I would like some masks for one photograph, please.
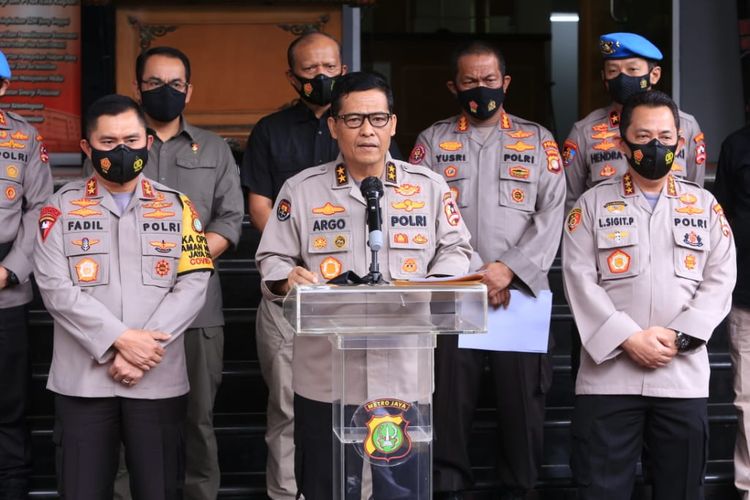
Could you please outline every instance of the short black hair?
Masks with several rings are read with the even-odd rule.
[[[352,72],[337,78],[332,90],[331,115],[337,117],[341,107],[341,100],[350,93],[375,89],[383,92],[387,100],[388,108],[389,113],[393,113],[393,96],[392,91],[385,77],[378,73],[374,72]]]
[[[680,126],[679,109],[670,96],[663,92],[656,90],[652,90],[638,93],[630,97],[624,105],[621,113],[619,126],[620,130],[620,136],[625,139],[627,130],[630,126],[634,109],[640,106],[645,106],[650,108],[665,107],[669,108],[674,118],[676,129],[680,131]]]
[[[131,98],[127,96],[116,94],[111,94],[102,97],[93,102],[86,111],[84,119],[85,133],[85,138],[89,141],[92,132],[96,129],[98,119],[102,116],[115,116],[131,110],[135,112],[139,121],[143,125],[144,130],[147,128],[146,121],[142,108]]]
[[[293,70],[295,62],[294,53],[297,46],[301,43],[315,36],[322,36],[329,39],[335,43],[339,49],[339,58],[342,59],[341,48],[339,42],[335,38],[328,34],[312,29],[307,31],[306,31],[301,35],[290,43],[287,50],[287,59],[290,70]]]
[[[185,69],[185,77],[188,84],[191,80],[191,68],[189,59],[185,53],[176,48],[165,46],[159,46],[150,48],[140,53],[136,60],[136,78],[139,86],[143,79],[143,75],[146,62],[152,56],[159,55],[179,59],[182,63]]]
[[[504,56],[499,47],[492,43],[481,40],[470,40],[457,46],[454,50],[451,57],[451,66],[453,78],[457,77],[459,59],[467,55],[480,55],[489,54],[493,55],[497,58],[502,76],[506,76],[506,61]]]

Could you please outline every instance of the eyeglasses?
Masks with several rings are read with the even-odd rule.
[[[141,82],[145,89],[146,90],[151,90],[167,85],[180,92],[185,92],[189,84],[187,82],[177,79],[167,82],[157,78],[150,78],[150,79],[142,81]]]
[[[359,128],[364,124],[365,117],[374,128],[381,128],[387,125],[392,115],[391,113],[381,112],[376,112],[374,113],[365,114],[359,113],[351,113],[343,115],[339,115],[335,118],[342,120],[346,127],[353,129]]]

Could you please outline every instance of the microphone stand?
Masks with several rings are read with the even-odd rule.
[[[382,275],[379,270],[378,253],[378,249],[373,249],[371,246],[371,263],[369,268],[370,272],[363,278],[365,283],[371,285],[386,283]]]

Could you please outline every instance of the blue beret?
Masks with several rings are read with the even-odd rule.
[[[4,54],[0,50],[0,78],[9,79],[11,78],[11,70],[7,60]]]
[[[655,45],[645,38],[639,35],[632,33],[610,33],[601,36],[599,45],[601,53],[604,59],[619,59],[636,57],[659,61],[663,59],[662,53]]]

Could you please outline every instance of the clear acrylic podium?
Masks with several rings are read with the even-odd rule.
[[[432,397],[434,386],[433,354],[437,334],[480,333],[486,331],[487,293],[484,284],[449,284],[352,286],[310,285],[295,287],[284,300],[284,314],[298,335],[328,337],[332,345],[333,434],[334,438],[333,483],[334,499],[411,500],[430,500],[432,496]]]

